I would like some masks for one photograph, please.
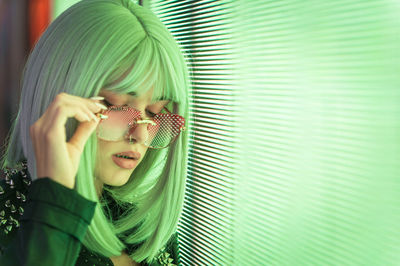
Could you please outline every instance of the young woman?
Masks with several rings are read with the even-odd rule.
[[[23,78],[19,111],[12,128],[1,166],[6,173],[6,180],[2,180],[0,188],[0,265],[170,265],[179,263],[176,228],[183,202],[188,146],[188,94],[189,83],[188,72],[183,55],[170,33],[154,14],[129,0],[84,0],[69,8],[51,24],[36,45],[27,62]]]

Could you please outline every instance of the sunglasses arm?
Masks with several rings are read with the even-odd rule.
[[[153,120],[147,119],[140,119],[142,120],[137,120],[136,123],[139,124],[145,124],[145,123],[153,125],[157,125]]]

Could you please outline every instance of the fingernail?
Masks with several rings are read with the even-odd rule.
[[[90,97],[90,99],[95,100],[104,100],[104,97],[100,96],[93,96],[95,97]]]
[[[96,102],[93,104],[95,104],[99,107],[104,110],[107,110],[108,108],[102,104]]]
[[[109,116],[105,115],[98,113],[100,114],[97,114],[100,119],[107,119],[108,117]]]

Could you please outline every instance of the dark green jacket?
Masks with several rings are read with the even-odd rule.
[[[11,169],[5,171],[6,179],[0,179],[0,265],[4,266],[29,265],[51,266],[60,265],[113,265],[111,260],[99,254],[93,253],[81,244],[94,213],[96,203],[88,200],[83,197],[74,190],[68,188],[48,178],[42,178],[32,182],[26,168],[25,162],[20,170]],[[152,265],[179,265],[179,259],[177,234],[174,234],[166,246],[162,249]]]

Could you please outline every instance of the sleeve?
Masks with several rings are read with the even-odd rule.
[[[43,266],[52,265],[74,265],[79,253],[82,240],[93,217],[96,205],[96,203],[86,199],[74,190],[66,187],[48,178],[41,178],[33,181],[28,193],[24,212],[20,220],[20,225],[15,236],[6,248],[0,259],[0,265],[39,265]]]

